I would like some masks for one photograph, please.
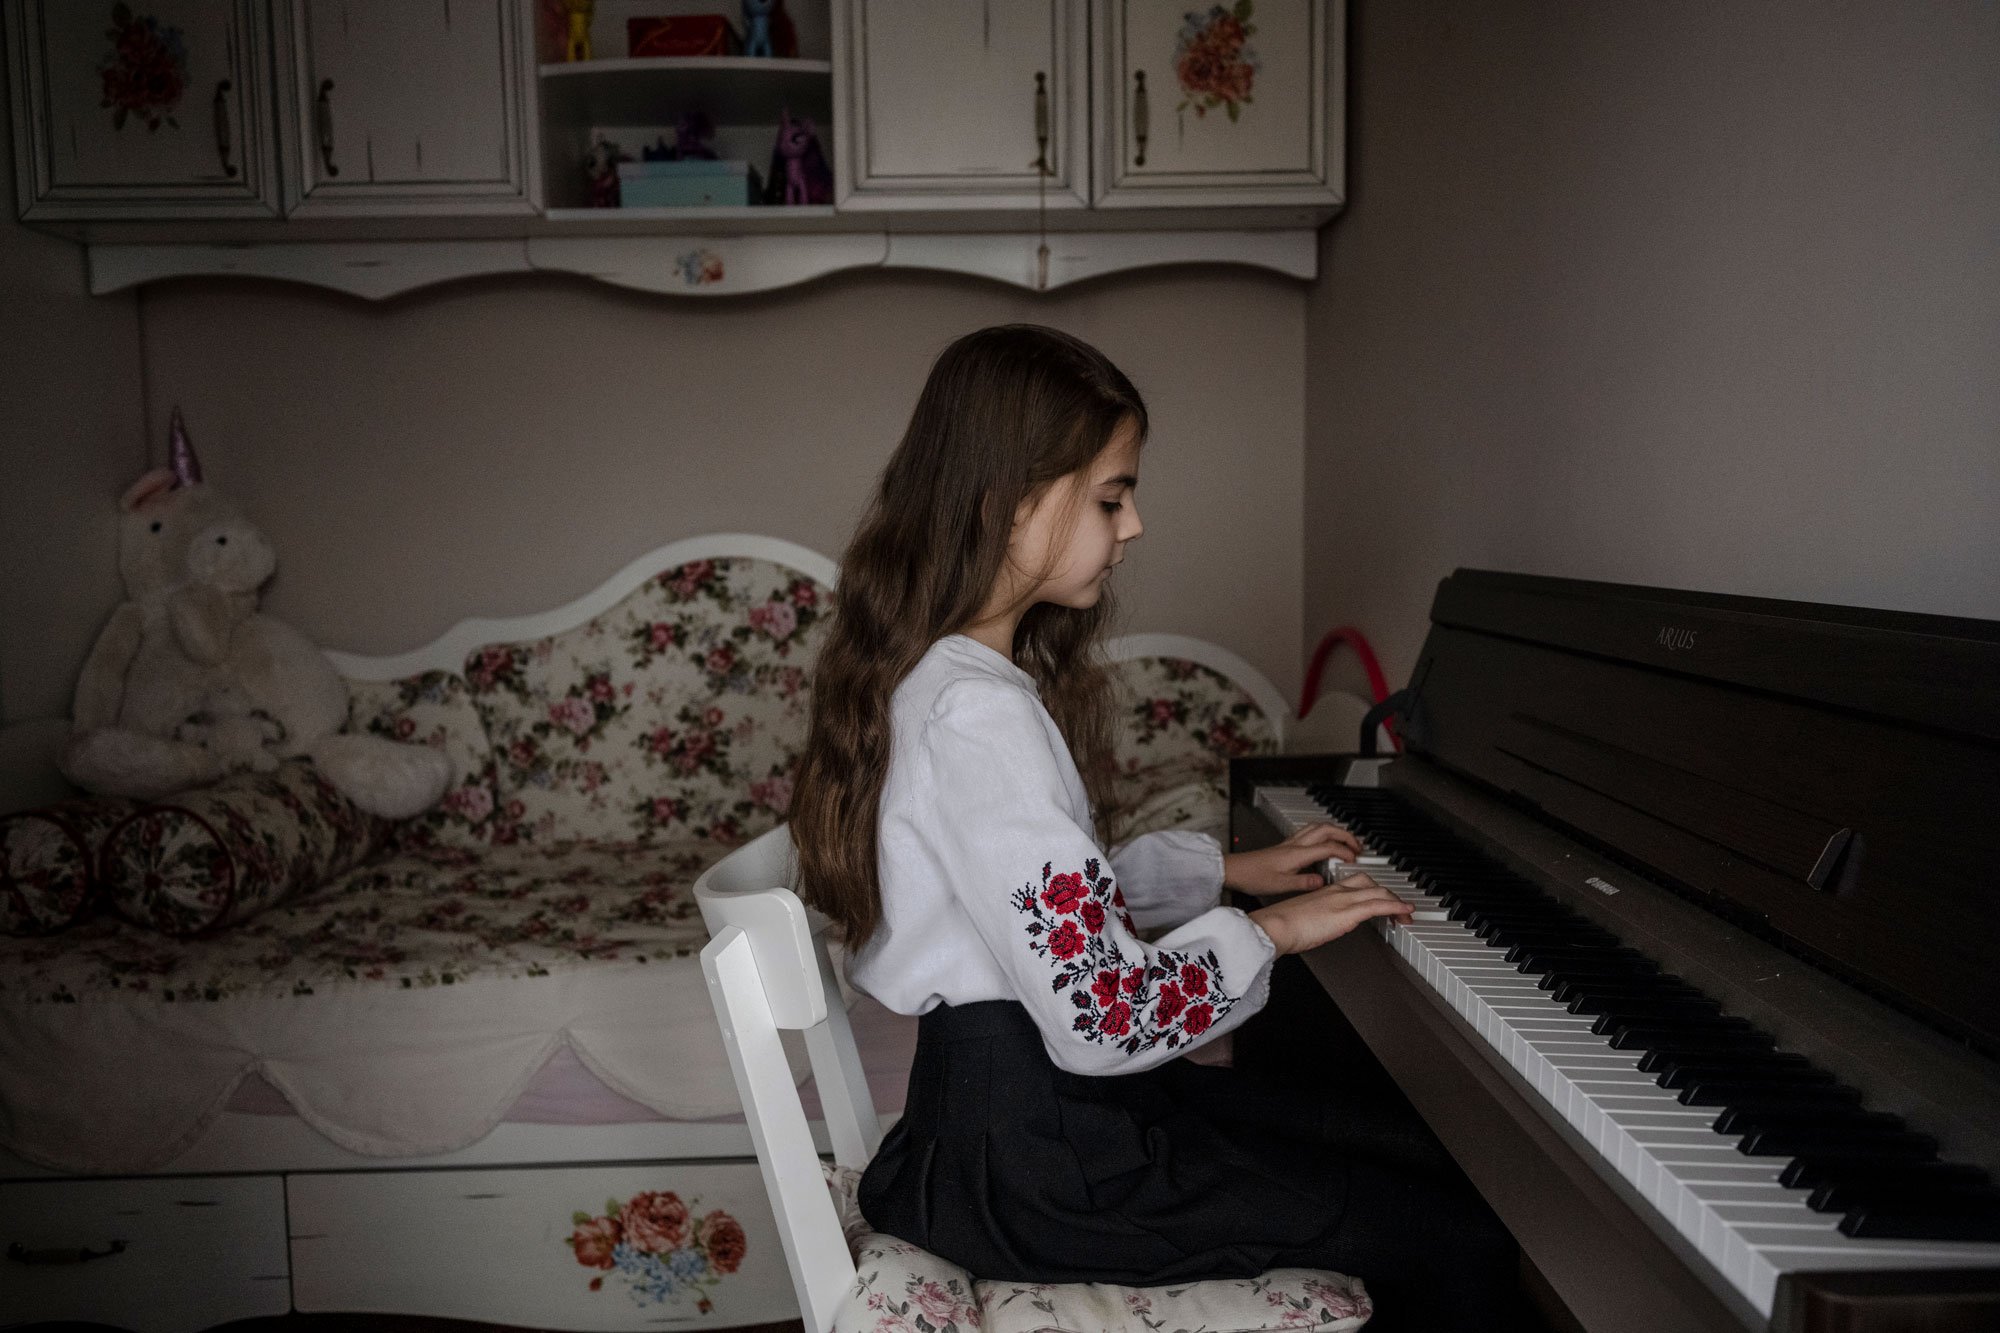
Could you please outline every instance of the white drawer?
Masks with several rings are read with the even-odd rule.
[[[146,1333],[189,1333],[231,1320],[286,1313],[290,1309],[283,1183],[277,1176],[32,1181],[0,1184],[0,1325],[48,1320],[100,1322]]]
[[[798,1317],[779,1239],[755,1161],[491,1170],[424,1170],[291,1175],[287,1181],[295,1307],[301,1312],[395,1312],[556,1329],[642,1329],[688,1323],[712,1329]],[[615,1232],[632,1244],[623,1266],[599,1267],[614,1257],[608,1242]],[[740,1227],[740,1244],[725,1223],[697,1230],[694,1222],[719,1211]],[[635,1208],[634,1196],[655,1196]]]

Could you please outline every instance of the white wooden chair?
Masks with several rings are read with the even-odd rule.
[[[1047,1328],[1145,1331],[1167,1325],[1233,1333],[1282,1329],[1340,1333],[1361,1327],[1373,1309],[1360,1282],[1343,1275],[1299,1269],[1273,1270],[1257,1278],[1140,1289],[1096,1284],[1051,1285],[979,1280],[937,1256],[868,1230],[851,1198],[854,1183],[881,1140],[881,1130],[826,943],[826,919],[806,908],[789,886],[796,876],[788,825],[780,825],[722,859],[700,877],[693,890],[711,936],[701,960],[807,1333],[857,1333],[862,1328],[929,1328],[1021,1333]],[[781,1030],[804,1032],[836,1166],[823,1169],[780,1041]]]

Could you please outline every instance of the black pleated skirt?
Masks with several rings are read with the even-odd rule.
[[[1326,1253],[1347,1209],[1351,1170],[1321,1107],[1225,1069],[1175,1060],[1138,1074],[1091,1077],[1057,1068],[1024,1006],[1009,1000],[937,1008],[922,1017],[906,1109],[863,1177],[858,1200],[871,1225],[957,1263],[980,1278],[1055,1282],[1098,1281],[1134,1286],[1248,1275]]]

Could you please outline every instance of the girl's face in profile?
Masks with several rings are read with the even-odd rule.
[[[1042,576],[1027,595],[1027,605],[1045,601],[1080,610],[1097,604],[1112,567],[1123,560],[1126,545],[1144,533],[1134,493],[1138,478],[1140,445],[1135,424],[1127,418],[1079,478],[1059,480],[1018,513],[1009,547],[1009,562],[1013,568]],[[1081,480],[1080,496],[1072,483]]]

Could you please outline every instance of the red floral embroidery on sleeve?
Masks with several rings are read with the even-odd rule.
[[[1115,1045],[1131,1055],[1164,1042],[1170,1049],[1188,1044],[1228,1012],[1234,1001],[1220,990],[1220,966],[1215,953],[1156,950],[1150,962],[1130,963],[1114,938],[1102,930],[1113,913],[1129,933],[1135,930],[1122,893],[1094,857],[1078,872],[1054,873],[1052,862],[1041,867],[1040,886],[1026,884],[1014,897],[1015,907],[1029,918],[1025,926],[1034,953],[1054,965],[1052,991],[1065,994],[1078,1011],[1072,1027],[1090,1041]]]

